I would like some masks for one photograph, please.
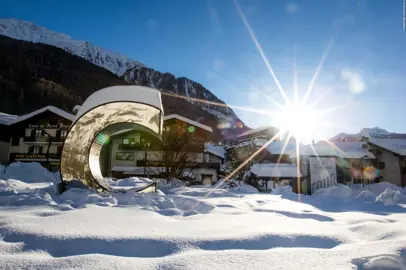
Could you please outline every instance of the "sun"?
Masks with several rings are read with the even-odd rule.
[[[320,115],[316,109],[311,106],[297,102],[286,105],[285,106],[278,115],[278,119],[281,123],[281,129],[291,133],[291,136],[302,142],[311,142],[314,138],[318,136],[319,129],[318,125],[321,120]]]

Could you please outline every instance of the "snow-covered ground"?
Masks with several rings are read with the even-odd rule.
[[[0,181],[0,269],[153,269],[379,269],[406,269],[406,190],[387,183],[373,184],[363,190],[359,187],[352,189],[342,186],[320,190],[313,196],[300,196],[291,192],[289,187],[281,187],[272,194],[258,193],[253,187],[244,185],[230,189],[214,189],[210,187],[180,187],[169,190],[166,195],[126,193],[98,194],[91,190],[72,188],[59,196],[55,192],[52,175],[44,174],[44,183],[28,179]],[[126,185],[132,182],[127,180]]]

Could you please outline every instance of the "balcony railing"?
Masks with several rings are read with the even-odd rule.
[[[28,137],[24,137],[23,141],[26,142],[37,142],[48,143],[49,141],[49,137],[45,136],[38,136],[40,137],[32,136],[26,136]],[[52,137],[52,142],[63,142],[64,140],[64,138],[60,137]]]
[[[186,167],[203,168],[209,168],[220,169],[220,165],[221,166],[219,162],[190,162],[192,163],[186,165]],[[136,166],[141,167],[146,167],[144,166],[151,167],[166,167],[166,166],[163,161],[147,160],[149,161],[141,160],[137,160],[136,162]]]
[[[47,154],[45,153],[10,153],[9,159],[10,161],[19,160],[46,160],[47,158]],[[54,159],[58,160],[61,158],[61,154],[59,153],[50,153],[49,156],[49,160]]]
[[[144,148],[142,144],[119,144],[118,147],[118,149],[125,150],[144,150]]]

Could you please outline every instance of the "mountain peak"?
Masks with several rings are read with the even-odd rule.
[[[31,22],[9,18],[7,19],[0,19],[0,35],[8,36],[8,37],[20,40],[51,45],[62,49],[70,53],[86,59],[94,64],[104,68],[121,77],[128,68],[138,66],[144,66],[140,62],[130,59],[118,53],[109,51],[93,45],[86,41],[73,39],[69,36],[65,34],[55,32],[42,26],[38,26]]]
[[[233,127],[233,123],[242,122],[235,114],[233,110],[226,106],[217,106],[216,103],[225,104],[223,101],[199,83],[184,77],[177,77],[170,73],[162,73],[117,53],[109,51],[82,40],[75,40],[67,35],[55,32],[44,27],[35,25],[34,23],[15,19],[0,19],[0,35],[19,40],[50,45],[62,49],[70,54],[78,56],[86,60],[95,65],[108,70],[127,82],[127,83],[152,87],[173,95],[182,97],[187,102],[217,118],[226,119]],[[192,112],[194,107],[185,106]],[[204,100],[210,102],[200,102],[197,100]],[[227,133],[228,130],[221,130]],[[189,115],[194,115],[190,111]],[[196,115],[200,115],[199,111]]]
[[[362,128],[359,133],[351,134],[345,133],[341,133],[331,138],[330,140],[334,141],[341,140],[359,140],[363,137],[376,137],[389,136],[393,134],[384,129],[378,127],[374,127],[372,128]]]

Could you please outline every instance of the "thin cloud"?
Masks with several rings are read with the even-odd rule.
[[[208,11],[211,24],[214,29],[216,33],[220,34],[222,31],[223,27],[221,22],[220,15],[218,11],[215,7],[210,0],[208,0],[207,3]]]
[[[299,10],[299,6],[295,3],[290,3],[286,5],[285,9],[288,14],[293,14],[298,12]]]
[[[348,90],[352,93],[356,94],[360,94],[366,90],[366,84],[362,76],[359,72],[356,71],[351,69],[343,69],[341,73],[341,76],[343,80],[347,83]]]
[[[212,66],[213,66],[214,71],[219,72],[221,72],[224,68],[225,64],[223,60],[219,59],[215,59],[213,62]]]

